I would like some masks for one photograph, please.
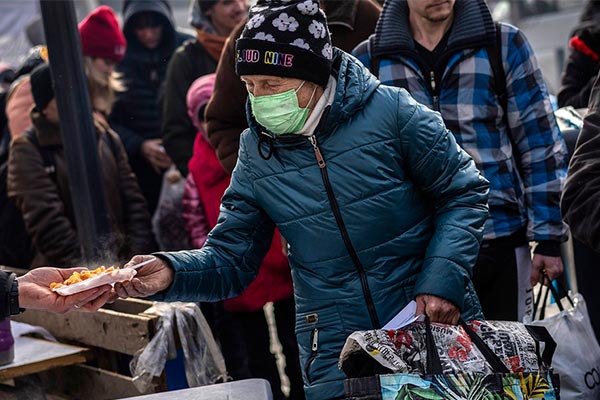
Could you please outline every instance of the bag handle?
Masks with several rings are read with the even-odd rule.
[[[541,303],[542,307],[540,310],[539,320],[543,320],[545,317],[545,305],[548,299],[549,293],[551,293],[556,302],[559,311],[563,312],[564,308],[561,302],[561,299],[566,297],[573,308],[575,306],[573,301],[568,292],[560,280],[554,280],[565,295],[561,297],[552,282],[544,271],[542,271],[543,278],[543,282],[546,283],[547,282],[545,293],[543,295],[544,289],[540,290],[537,300],[534,301],[533,319],[534,321],[540,305],[540,301],[543,296],[543,300]]]
[[[443,373],[441,362],[433,336],[431,327],[431,323],[429,317],[425,313],[425,326],[426,330],[425,335],[426,353],[426,373],[430,375],[438,375]]]
[[[482,354],[495,373],[510,373],[510,371],[502,361],[476,333],[469,328],[462,318],[459,321],[460,326],[463,328],[473,343],[479,350]],[[427,362],[426,369],[426,373],[430,375],[442,374],[443,370],[433,335],[430,321],[427,315],[425,317],[426,339]]]
[[[556,349],[557,345],[555,341],[552,337],[545,326],[541,326],[525,325],[525,327],[536,343],[536,352],[539,360],[543,366],[549,369],[552,364],[552,359]],[[540,342],[543,342],[545,344],[544,349],[540,358]]]

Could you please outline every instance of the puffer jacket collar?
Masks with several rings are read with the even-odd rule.
[[[162,51],[170,54],[176,45],[176,34],[175,23],[172,11],[167,1],[161,0],[145,1],[131,0],[125,2],[123,8],[123,32],[127,40],[128,46],[128,52],[153,52],[156,50],[148,50],[140,43],[135,34],[131,22],[133,17],[137,14],[145,12],[153,12],[161,16],[163,23],[163,38],[158,49]]]
[[[494,45],[496,28],[490,12],[484,0],[456,0],[454,8],[454,20],[448,41],[447,49],[450,51]],[[380,18],[376,27],[376,33],[371,39],[371,53],[373,57],[379,57],[387,55],[395,55],[404,53],[412,54],[416,53],[408,19],[409,11],[407,0],[388,0],[385,4]]]
[[[334,133],[336,126],[346,121],[363,107],[380,83],[357,59],[341,50],[335,48],[334,53],[332,73],[338,82],[335,95],[332,105],[326,109],[315,133],[320,140]],[[269,141],[275,147],[283,147],[296,146],[301,143],[306,143],[306,137],[294,134],[282,135],[275,135],[262,126],[254,119],[249,100],[246,104],[246,112],[251,131],[261,139]]]

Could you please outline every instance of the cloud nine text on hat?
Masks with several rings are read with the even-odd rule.
[[[243,49],[237,51],[236,58],[238,63],[257,63],[262,62],[268,65],[274,65],[286,67],[292,67],[293,63],[294,55],[292,54],[278,52],[272,51],[265,51],[263,56],[261,59],[261,51],[254,49]]]

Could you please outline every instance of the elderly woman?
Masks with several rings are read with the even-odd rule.
[[[477,258],[487,207],[488,184],[445,126],[438,113],[416,103],[404,90],[381,85],[358,61],[332,46],[324,14],[316,0],[258,1],[237,44],[237,71],[249,91],[248,114],[250,128],[241,135],[239,158],[223,200],[219,220],[202,249],[175,253],[158,253],[156,261],[139,270],[134,281],[115,286],[119,296],[151,296],[164,300],[213,301],[238,295],[252,282],[270,244],[275,225],[289,242],[288,252],[296,300],[296,329],[307,399],[328,399],[343,396],[343,375],[336,364],[347,335],[357,330],[380,328],[410,301],[416,299],[419,313],[426,312],[434,322],[455,323],[461,315],[465,319],[481,318],[480,307],[471,282],[471,272]],[[137,256],[131,262],[143,261],[147,256]]]

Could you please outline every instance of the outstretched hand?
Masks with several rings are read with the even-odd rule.
[[[139,268],[136,275],[131,281],[127,281],[115,284],[114,288],[117,296],[122,298],[133,297],[148,297],[166,289],[170,286],[174,278],[174,272],[170,266],[164,261],[153,256],[143,255],[139,255],[132,258],[132,260],[123,267],[126,268],[153,258],[155,261]]]
[[[31,309],[46,310],[58,313],[64,313],[69,311],[76,310],[91,312],[97,311],[100,307],[106,303],[110,295],[111,286],[106,285],[68,296],[60,296],[49,288],[50,284],[54,282],[62,282],[68,278],[75,272],[85,270],[85,268],[76,268],[64,269],[44,267],[42,268],[37,268],[18,278],[19,290],[19,305],[26,309]]]

